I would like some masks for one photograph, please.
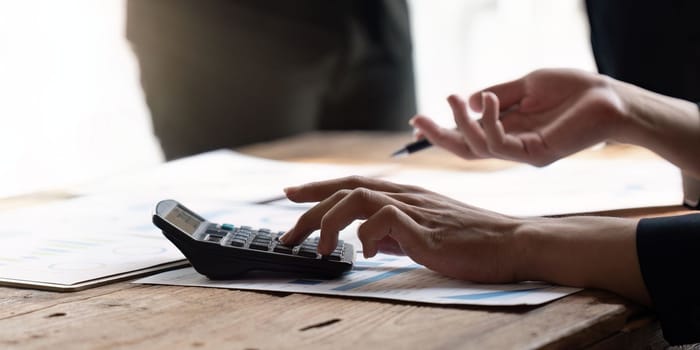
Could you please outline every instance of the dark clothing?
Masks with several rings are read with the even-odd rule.
[[[590,26],[592,48],[599,72],[657,93],[696,102],[700,100],[700,23],[697,18],[700,13],[700,0],[587,0],[586,4]],[[700,180],[684,173],[683,178],[685,198],[685,204],[690,207],[700,207]]]
[[[700,101],[700,22],[698,18],[700,11],[700,0],[587,0],[586,4],[590,26],[591,40],[593,51],[599,72],[657,93],[693,101]]]
[[[700,342],[700,286],[699,269],[700,265],[698,252],[700,251],[700,213],[682,216],[647,219],[640,220],[637,230],[637,248],[641,271],[646,286],[652,299],[653,307],[657,314],[666,340],[671,344],[683,344]]]
[[[615,78],[661,94],[691,101],[700,101],[700,23],[697,18],[700,13],[700,0],[587,0],[586,4],[590,26],[592,48],[599,72]],[[637,249],[643,278],[661,323],[665,338],[672,344],[700,342],[700,284],[697,255],[700,250],[700,214],[669,218],[642,219],[637,230]],[[686,206],[697,206],[700,195],[700,181],[684,173],[684,189]]]
[[[407,120],[416,113],[411,41],[406,0],[310,0],[298,1],[276,0],[129,0],[127,7],[127,35],[140,65],[141,81],[156,133],[167,160],[209,150],[271,140],[313,130],[409,130]]]

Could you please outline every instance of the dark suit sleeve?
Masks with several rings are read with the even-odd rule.
[[[699,255],[700,247],[700,213],[682,216],[642,219],[637,226],[637,248],[642,276],[651,297],[653,307],[660,321],[664,336],[670,344],[683,344],[700,342],[700,276],[698,272],[700,265]]]

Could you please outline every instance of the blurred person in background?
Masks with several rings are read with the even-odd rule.
[[[127,36],[139,62],[142,85],[150,112],[155,133],[168,160],[222,147],[232,147],[275,139],[313,130],[408,130],[405,120],[416,112],[412,49],[407,3],[403,0],[204,0],[200,1],[130,0],[127,4]]]

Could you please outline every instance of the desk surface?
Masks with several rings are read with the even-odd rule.
[[[624,347],[663,346],[657,323],[645,309],[607,292],[587,290],[539,307],[450,307],[293,294],[253,292],[206,288],[140,285],[123,282],[74,293],[60,293],[0,287],[0,348],[146,348],[150,349],[197,348],[273,349],[286,348],[380,348],[384,349],[475,348],[483,349],[574,348],[616,349]],[[306,134],[278,142],[249,146],[240,150],[250,154],[283,160],[357,162],[359,154],[363,160],[384,161],[389,153],[409,139],[407,135],[354,133],[330,134]],[[435,148],[399,162],[416,166],[440,166],[467,170],[510,166],[508,162],[492,161],[464,162]],[[615,146],[600,152],[582,153],[579,157],[619,155],[649,157],[649,152],[626,146]],[[681,212],[682,207],[610,212],[605,215],[635,216]],[[49,194],[0,201],[0,208],[47,200],[60,194]]]

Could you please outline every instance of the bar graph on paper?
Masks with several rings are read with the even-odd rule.
[[[331,280],[261,276],[250,276],[239,280],[217,281],[210,280],[190,268],[171,271],[140,279],[136,283],[210,287],[246,290],[255,290],[289,292],[396,300],[435,304],[494,305],[536,305],[557,299],[578,291],[578,289],[533,282],[513,284],[490,285],[469,283],[444,277],[415,263],[407,257],[399,257],[380,254],[370,259],[363,259],[360,255],[353,269],[338,279]]]

